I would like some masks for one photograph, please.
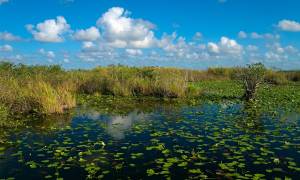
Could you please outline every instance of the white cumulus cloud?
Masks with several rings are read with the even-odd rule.
[[[50,19],[43,21],[45,22],[40,23],[35,26],[30,24],[26,26],[29,32],[31,32],[33,35],[35,40],[43,42],[60,42],[64,41],[64,39],[62,35],[70,29],[70,25],[67,22],[64,17],[60,16],[59,16],[55,19]]]
[[[82,43],[82,48],[83,50],[87,50],[95,47],[95,44],[93,42],[89,41],[86,41]]]
[[[223,36],[218,43],[218,44],[211,42],[209,42],[207,46],[210,53],[221,53],[229,55],[240,55],[243,49],[243,47],[234,40]]]
[[[151,30],[154,29],[154,25],[151,23],[142,19],[135,19],[128,17],[128,12],[124,8],[118,7],[113,7],[105,13],[98,19],[97,24],[98,27],[102,28],[104,38],[108,41],[111,46],[116,47],[121,47],[126,48],[124,47],[141,48],[148,48],[154,45],[155,41],[154,32]]]
[[[14,35],[11,33],[4,31],[6,32],[0,32],[0,40],[7,41],[16,41],[21,40],[21,38],[15,35]]]
[[[239,44],[234,40],[230,39],[226,37],[221,37],[221,39],[219,45],[223,52],[231,54],[239,54],[242,50],[242,46]]]
[[[196,32],[193,38],[193,40],[200,40],[202,37],[203,36],[201,32]]]
[[[85,30],[77,30],[74,35],[73,37],[75,40],[84,41],[95,41],[100,38],[100,33],[98,29],[95,27],[93,26]]]
[[[283,20],[282,20],[278,22],[278,26],[281,30],[285,31],[296,32],[300,32],[300,23],[295,21],[289,20],[285,20],[287,19]]]
[[[247,33],[243,31],[241,31],[238,33],[238,37],[242,39],[247,38]]]
[[[7,44],[5,45],[0,46],[0,51],[3,52],[9,52],[13,51],[13,47],[10,45]]]
[[[256,32],[252,32],[250,35],[252,36],[249,36],[253,39],[266,39],[273,40],[280,39],[280,35],[276,34],[267,33],[263,34],[260,34]]]
[[[219,53],[220,51],[218,45],[212,42],[209,42],[207,46],[208,47],[208,51],[211,53]]]
[[[246,49],[249,51],[257,51],[258,49],[258,47],[254,45],[248,45]]]
[[[52,51],[47,51],[42,48],[42,49],[39,50],[39,53],[51,59],[55,58],[56,56],[54,52]]]
[[[126,53],[129,55],[136,56],[141,55],[144,53],[139,49],[126,49]]]

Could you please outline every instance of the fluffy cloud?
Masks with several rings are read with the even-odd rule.
[[[245,31],[241,31],[238,33],[238,37],[242,39],[247,38],[247,33],[243,32]]]
[[[202,37],[203,36],[201,32],[196,32],[193,38],[193,40],[200,40]]]
[[[270,51],[271,51],[277,54],[287,54],[291,55],[297,53],[298,51],[298,49],[291,45],[283,46],[279,43],[278,42],[271,44],[267,44],[266,46],[269,50]]]
[[[85,30],[80,30],[76,31],[73,37],[75,40],[84,41],[95,41],[100,38],[100,33],[98,29],[95,27],[93,26]]]
[[[218,45],[212,42],[209,42],[207,46],[208,47],[208,51],[211,53],[219,53],[220,51]]]
[[[139,49],[126,49],[126,53],[129,55],[134,56],[142,55],[144,53]]]
[[[259,39],[264,37],[263,36],[255,32],[252,32],[251,34],[251,38],[255,39]]]
[[[55,54],[53,51],[45,51],[43,48],[39,50],[39,53],[51,59],[55,58],[56,55]]]
[[[280,39],[280,36],[278,34],[274,34],[276,35],[270,33],[260,34],[256,32],[252,32],[250,35],[251,38],[254,39],[271,39],[269,40],[275,39],[273,40],[277,39]]]
[[[43,21],[45,22],[40,23],[35,26],[30,24],[26,26],[28,31],[32,33],[34,37],[35,40],[43,42],[60,42],[64,41],[64,38],[61,36],[70,29],[70,25],[67,22],[64,17],[60,16],[59,16],[55,19],[50,19]]]
[[[286,52],[291,53],[298,53],[298,49],[291,45],[289,45],[285,47]]]
[[[119,53],[117,52],[115,48],[112,47],[107,45],[107,44],[100,41],[98,42],[92,42],[88,41],[82,43],[82,48],[81,52],[77,54],[77,57],[82,60],[88,62],[94,62],[98,60],[112,61],[108,64],[114,63],[113,62],[117,57],[119,57]]]
[[[0,0],[0,5],[4,4],[5,3],[9,2],[9,0]]]
[[[162,49],[164,53],[160,55],[173,60],[180,59],[188,59],[200,61],[206,60],[221,59],[232,59],[241,57],[243,51],[243,47],[234,40],[230,39],[226,37],[222,37],[219,42],[209,42],[206,44],[201,44],[191,41],[192,42],[187,42],[184,37],[177,37],[177,33],[173,33],[170,35],[164,34],[158,43],[158,47]]]
[[[258,49],[258,47],[254,45],[248,45],[246,48],[246,50],[251,51],[257,51]]]
[[[7,45],[0,46],[0,51],[3,52],[9,52],[13,51],[13,47],[11,45],[5,44]]]
[[[280,36],[281,35],[268,33],[262,34],[255,32],[249,33],[242,31],[241,30],[238,34],[238,36],[240,39],[244,39],[250,37],[248,38],[257,39],[266,39],[273,40],[280,39]]]
[[[289,60],[293,60],[297,61],[300,57],[299,53],[299,50],[291,45],[283,46],[279,43],[278,42],[271,44],[267,44],[266,47],[267,48],[263,58],[267,61],[265,62],[280,62]]]
[[[69,63],[71,61],[67,58],[64,58],[63,61],[65,63]]]
[[[103,14],[101,18],[99,18],[97,22],[97,26],[101,28],[103,32],[104,37],[112,47],[125,48],[125,47],[140,48],[148,48],[154,45],[155,41],[154,32],[151,30],[154,29],[154,25],[147,21],[140,19],[135,19],[128,17],[129,12],[120,7],[113,7]]]
[[[300,32],[300,23],[295,21],[289,20],[282,20],[278,22],[278,26],[281,30],[285,31],[296,32]]]
[[[161,56],[165,56],[169,58],[178,59],[195,59],[199,58],[201,51],[200,53],[200,48],[194,43],[193,42],[187,43],[184,37],[178,37],[177,39],[177,35],[174,31],[171,35],[165,34],[163,34],[162,38],[159,40],[157,44],[159,48],[160,48],[166,53]]]
[[[84,50],[88,50],[95,47],[95,44],[94,43],[90,41],[85,41],[87,42],[83,42],[82,45],[82,49]]]
[[[0,40],[7,41],[16,41],[21,40],[21,38],[12,34],[13,33],[5,32],[0,32]]]
[[[230,54],[240,54],[242,50],[242,46],[239,44],[234,40],[230,39],[226,37],[221,37],[221,39],[219,43],[220,49],[224,52]]]
[[[174,43],[175,43],[174,41],[176,40],[177,36],[176,32],[174,32],[170,35],[169,35],[165,33],[163,35],[161,39],[158,43],[158,47],[162,48],[164,50],[169,52],[172,51],[176,51],[176,47]]]
[[[230,39],[226,37],[221,37],[220,42],[219,40],[218,44],[211,42],[208,43],[208,48],[209,52],[214,53],[221,53],[227,55],[240,55],[243,49],[243,47],[234,40]]]

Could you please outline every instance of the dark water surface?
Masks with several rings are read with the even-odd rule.
[[[227,101],[219,102],[206,102],[196,106],[164,104],[144,101],[133,104],[129,101],[124,100],[124,108],[127,105],[132,107],[123,111],[121,107],[115,108],[102,106],[80,106],[70,115],[61,116],[39,122],[29,127],[11,132],[9,139],[12,145],[0,147],[0,178],[31,179],[147,179],[200,179],[204,178],[221,179],[266,179],[283,178],[300,179],[300,116],[296,113],[278,112],[276,116],[272,116],[265,112],[260,112],[252,107],[245,106],[240,103]]]

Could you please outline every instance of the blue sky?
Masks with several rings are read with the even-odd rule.
[[[172,66],[199,69],[218,66],[238,66],[261,61],[269,67],[284,69],[300,69],[300,8],[300,0],[204,0],[169,0],[151,1],[129,0],[43,0],[39,1],[33,0],[0,0],[0,59],[17,63],[32,64],[59,64],[67,68],[90,68],[98,65],[123,64],[134,66]]]

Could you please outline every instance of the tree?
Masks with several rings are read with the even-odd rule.
[[[242,79],[244,85],[245,91],[244,98],[248,101],[254,99],[256,94],[257,89],[264,79],[264,77],[266,70],[265,66],[261,63],[257,63],[249,65],[248,66],[248,67],[242,69],[241,79]]]

